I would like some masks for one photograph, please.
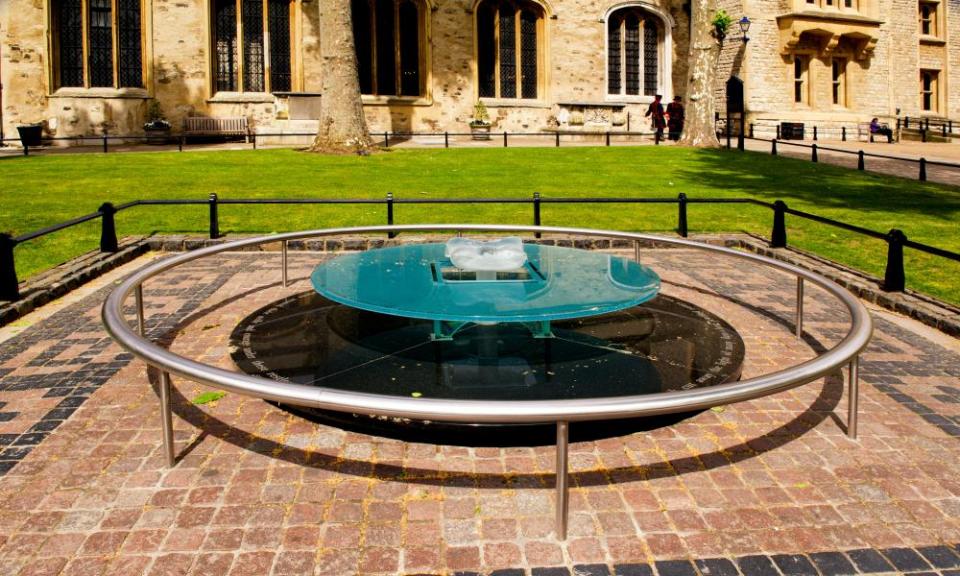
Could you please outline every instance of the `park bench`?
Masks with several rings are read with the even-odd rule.
[[[862,122],[857,124],[858,141],[859,140],[865,139],[870,142],[874,142],[874,138],[875,134],[871,131],[870,127],[871,123],[869,122]],[[889,125],[886,123],[881,123],[880,126],[885,128],[889,128]]]
[[[247,118],[241,117],[213,118],[207,117],[186,117],[184,121],[183,133],[184,137],[199,136],[243,136],[245,141],[249,142],[249,127]]]

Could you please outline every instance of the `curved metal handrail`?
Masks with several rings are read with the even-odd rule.
[[[162,371],[161,394],[165,447],[169,464],[173,466],[174,458],[169,394],[170,374],[229,391],[279,402],[339,411],[437,421],[496,423],[558,422],[558,532],[565,537],[566,513],[566,462],[567,422],[621,418],[696,410],[753,399],[808,383],[849,365],[849,408],[847,434],[854,439],[856,434],[858,356],[872,337],[872,322],[865,306],[851,293],[823,276],[772,258],[680,238],[603,230],[557,227],[461,224],[437,224],[359,227],[312,230],[243,239],[192,251],[147,265],[132,274],[110,293],[101,310],[106,331],[127,351]],[[851,329],[841,341],[825,353],[787,369],[744,380],[703,389],[630,396],[561,400],[463,400],[386,396],[280,382],[211,366],[179,355],[144,338],[143,282],[182,264],[221,252],[281,241],[284,286],[287,282],[287,242],[309,238],[354,234],[445,231],[465,232],[523,232],[597,236],[638,241],[649,241],[705,250],[762,264],[797,276],[796,337],[802,334],[803,280],[811,281],[837,298],[850,312]],[[131,293],[136,293],[139,334],[129,325],[122,308]]]

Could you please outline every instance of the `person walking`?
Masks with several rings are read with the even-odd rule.
[[[683,129],[684,121],[684,108],[681,96],[675,96],[674,100],[667,106],[666,111],[668,118],[668,123],[669,139],[673,141],[679,141]]]
[[[666,127],[664,107],[661,102],[662,100],[662,95],[657,94],[654,100],[649,106],[647,112],[645,113],[645,117],[651,117],[651,126],[655,131],[655,139],[657,143],[662,140],[664,128]]]

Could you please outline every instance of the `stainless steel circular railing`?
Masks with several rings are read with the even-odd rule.
[[[622,418],[690,411],[757,398],[808,383],[848,366],[848,437],[857,437],[858,357],[872,336],[872,321],[864,305],[848,291],[823,276],[772,258],[680,238],[602,230],[558,227],[458,224],[431,224],[321,229],[242,239],[192,251],[149,264],[133,273],[111,292],[102,307],[102,318],[107,331],[120,345],[141,360],[161,371],[160,398],[164,445],[168,466],[175,464],[170,395],[171,374],[223,390],[284,403],[352,413],[392,416],[423,420],[477,423],[557,423],[557,536],[565,539],[568,507],[568,477],[567,454],[569,422]],[[638,259],[642,240],[703,250],[766,265],[797,277],[795,327],[797,339],[802,335],[804,281],[812,282],[839,300],[850,313],[850,330],[835,346],[814,358],[783,370],[741,381],[707,388],[644,395],[564,400],[460,400],[388,396],[285,383],[214,367],[177,354],[146,339],[143,299],[143,282],[182,264],[226,251],[281,242],[282,282],[287,287],[287,242],[319,237],[360,234],[440,231],[465,232],[528,232],[611,238],[633,241]],[[138,329],[132,328],[122,309],[131,293],[135,294]]]

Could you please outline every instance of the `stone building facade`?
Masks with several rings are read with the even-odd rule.
[[[372,131],[465,131],[478,99],[486,103],[496,130],[535,132],[559,127],[570,130],[644,130],[650,125],[642,116],[653,94],[684,95],[690,20],[685,0],[353,0],[354,24],[365,111]],[[261,131],[314,129],[323,65],[318,38],[319,0],[0,0],[0,79],[2,83],[2,126],[6,137],[14,137],[17,124],[43,122],[48,135],[140,134],[153,98],[176,130],[186,117],[244,117]],[[843,125],[900,115],[960,118],[960,69],[960,0],[720,0],[734,19],[746,14],[752,22],[747,43],[735,28],[723,44],[718,65],[718,109],[723,109],[725,80],[734,74],[743,80],[748,121],[765,127],[785,120]]]

